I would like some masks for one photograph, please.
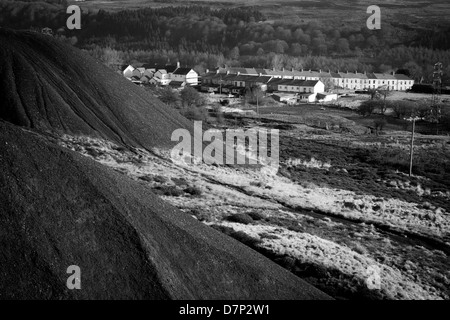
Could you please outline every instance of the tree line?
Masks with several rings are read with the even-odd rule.
[[[104,10],[83,13],[81,30],[65,30],[66,14],[61,0],[49,0],[46,2],[0,1],[0,25],[16,28],[52,28],[57,36],[99,57],[115,68],[121,63],[156,61],[172,62],[181,61],[183,65],[195,66],[199,72],[222,65],[270,68],[318,69],[336,71],[390,72],[400,69],[418,81],[431,82],[433,64],[439,61],[445,65],[444,80],[450,80],[450,45],[445,29],[415,30],[404,32],[386,22],[381,30],[369,30],[365,26],[334,28],[316,21],[300,24],[287,21],[268,21],[262,13],[251,7],[214,9],[203,6],[180,6],[108,12]]]

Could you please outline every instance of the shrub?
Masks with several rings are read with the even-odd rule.
[[[179,101],[179,97],[178,93],[173,90],[168,86],[169,87],[165,87],[159,91],[159,99],[166,104],[170,106],[175,107],[177,106]]]
[[[382,131],[385,126],[386,126],[387,122],[384,118],[380,118],[382,119],[375,119],[373,123],[374,123],[374,126],[378,134],[378,131]]]
[[[280,237],[274,234],[266,233],[262,233],[261,235],[260,233],[260,238],[263,239],[279,239]]]
[[[195,187],[189,186],[188,188],[184,189],[184,193],[185,192],[193,196],[200,196],[202,193],[201,189],[197,187]]]
[[[93,157],[97,157],[101,155],[102,154],[104,153],[102,152],[100,152],[94,148],[90,147],[86,147],[86,149],[87,153]]]
[[[261,240],[253,237],[249,235],[242,231],[234,231],[228,236],[230,236],[244,244],[250,247],[254,247],[258,245],[262,242]]]
[[[256,212],[249,212],[247,213],[252,219],[256,221],[265,219],[267,217],[263,214],[261,213],[254,211]]]
[[[122,152],[128,151],[127,150],[125,147],[121,146],[112,146],[112,150],[113,149],[117,151]]]
[[[291,231],[298,232],[304,232],[304,228],[296,221],[292,219],[285,218],[279,217],[270,217],[266,219],[269,223],[277,225],[281,227],[283,227]]]
[[[211,218],[205,211],[197,209],[192,209],[191,212],[191,214],[195,216],[199,221],[211,221]]]
[[[352,250],[362,255],[366,255],[368,254],[368,250],[362,245],[358,243],[357,243],[353,246]]]
[[[250,184],[250,186],[263,187],[264,185],[264,183],[260,181],[251,181]]]
[[[227,220],[231,222],[235,222],[245,224],[249,224],[253,222],[254,221],[252,217],[250,215],[243,213],[237,213],[239,214],[234,214],[230,216],[227,217]]]
[[[154,176],[153,179],[155,182],[161,183],[164,183],[168,181],[168,179],[166,177],[159,175],[156,176]]]
[[[198,121],[205,121],[207,118],[207,112],[205,108],[201,107],[197,107],[193,106],[195,107],[190,107],[182,110],[181,114],[187,118],[191,120]]]
[[[188,182],[183,178],[171,178],[171,180],[176,184],[174,185],[180,186],[184,186],[188,185]]]
[[[151,182],[153,181],[153,177],[151,176],[145,175],[147,176],[140,176],[139,179],[144,181]]]
[[[402,118],[411,116],[413,114],[415,107],[411,102],[403,101],[390,101],[389,104],[395,114],[397,118],[402,119]]]
[[[156,187],[157,193],[167,196],[180,196],[184,193],[182,191],[175,186],[170,186],[164,185],[162,186]]]
[[[219,225],[211,225],[211,227],[233,238],[250,247],[255,247],[261,243],[262,243],[262,240],[253,237],[249,235],[242,231],[235,231],[233,228]]]
[[[381,107],[382,103],[381,101],[375,100],[369,100],[362,102],[358,109],[358,111],[361,115],[366,116],[371,115],[377,109]]]

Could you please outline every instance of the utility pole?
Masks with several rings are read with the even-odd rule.
[[[442,79],[443,73],[442,68],[443,70],[443,64],[439,62],[438,62],[434,65],[433,70],[434,68],[433,75],[433,83],[432,106],[432,119],[436,124],[436,134],[438,134],[438,131],[441,113],[440,107],[441,97]]]
[[[257,108],[257,115],[260,122],[259,109],[259,103],[258,92],[256,92],[256,96]]]

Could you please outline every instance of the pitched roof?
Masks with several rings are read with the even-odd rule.
[[[281,85],[292,86],[313,87],[321,80],[301,80],[283,79],[275,79],[271,81],[270,80],[269,85]]]
[[[180,67],[181,68],[177,68],[173,73],[173,74],[182,75],[186,75],[192,70],[193,70],[192,68],[188,68]]]
[[[373,73],[376,78],[376,79],[385,80],[396,80],[395,76],[391,75],[393,74],[377,73]]]
[[[303,84],[301,85],[304,86],[310,86],[314,87],[320,80],[305,80]]]
[[[363,73],[353,72],[341,72],[338,74],[342,77],[340,78],[349,79],[369,79],[368,75]]]
[[[133,71],[135,68],[131,65],[124,65],[121,67],[121,71],[123,71],[130,67],[131,67]]]
[[[409,77],[403,74],[395,74],[394,77],[398,80],[409,80],[411,81],[414,80]]]
[[[166,73],[172,73],[176,70],[177,70],[178,67],[175,65],[167,65],[163,68],[168,72]]]

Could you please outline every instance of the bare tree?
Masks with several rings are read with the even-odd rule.
[[[378,88],[377,90],[380,96],[383,101],[383,103],[380,107],[381,114],[383,114],[384,115],[387,110],[388,106],[388,105],[386,102],[386,98],[391,95],[392,95],[393,92],[391,91],[386,87],[385,88],[381,87],[382,88]]]

